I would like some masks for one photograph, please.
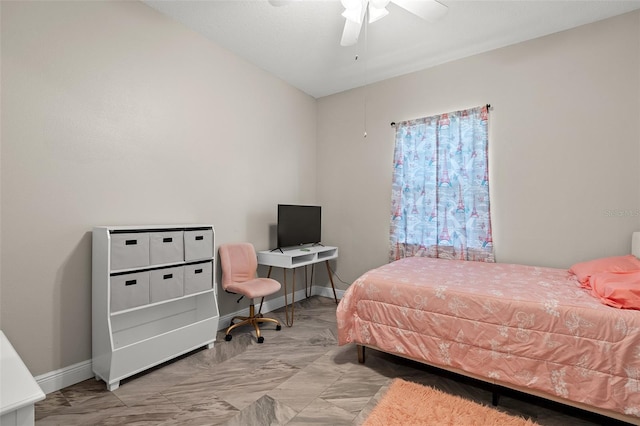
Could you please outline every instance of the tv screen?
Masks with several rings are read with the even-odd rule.
[[[321,206],[293,205],[278,204],[277,240],[278,248],[297,246],[305,244],[319,243],[321,240]]]

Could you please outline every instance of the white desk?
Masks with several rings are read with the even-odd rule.
[[[270,277],[273,266],[283,268],[284,282],[286,325],[292,327],[293,323],[295,288],[295,268],[305,266],[305,294],[308,298],[311,293],[307,294],[307,283],[306,266],[312,265],[311,281],[312,285],[314,271],[313,267],[316,263],[325,262],[328,274],[332,287],[335,301],[338,303],[336,292],[329,263],[329,260],[338,258],[338,248],[329,246],[309,246],[311,247],[277,249],[271,250],[259,251],[257,254],[259,264],[269,266],[268,277]],[[293,269],[293,276],[291,312],[291,318],[289,318],[289,306],[287,298],[287,269]]]
[[[35,425],[35,414],[34,403],[45,399],[45,395],[3,332],[0,330],[0,426],[18,426]]]

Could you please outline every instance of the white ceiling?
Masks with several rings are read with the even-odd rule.
[[[193,29],[223,47],[316,98],[328,95],[486,51],[604,19],[640,8],[640,0],[615,1],[611,0],[557,0],[553,1],[531,0],[474,1],[452,0],[439,0],[449,8],[447,15],[434,23],[429,23],[390,3],[388,16],[364,28],[357,45],[349,47],[339,46],[345,19],[341,15],[343,8],[339,0],[307,0],[291,1],[279,8],[264,0],[142,0],[149,6]]]

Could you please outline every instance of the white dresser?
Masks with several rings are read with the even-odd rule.
[[[45,395],[3,332],[0,330],[0,426],[20,426],[35,425],[35,416],[34,403],[45,399]]]
[[[105,381],[109,390],[118,389],[121,380],[156,365],[203,346],[213,347],[218,328],[219,316],[215,280],[215,235],[213,225],[166,225],[160,226],[96,226],[93,231],[92,274],[92,367],[96,378]]]

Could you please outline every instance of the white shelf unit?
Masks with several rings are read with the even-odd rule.
[[[212,225],[158,225],[152,226],[102,226],[93,228],[92,255],[92,367],[96,378],[104,381],[110,391],[117,389],[121,380],[185,353],[204,346],[212,348],[216,338],[219,318],[215,280],[215,233]]]
[[[336,259],[338,256],[338,248],[329,246],[312,246],[300,248],[285,248],[280,251],[280,249],[268,250],[258,252],[258,263],[260,264],[290,269],[313,264],[328,260]]]

